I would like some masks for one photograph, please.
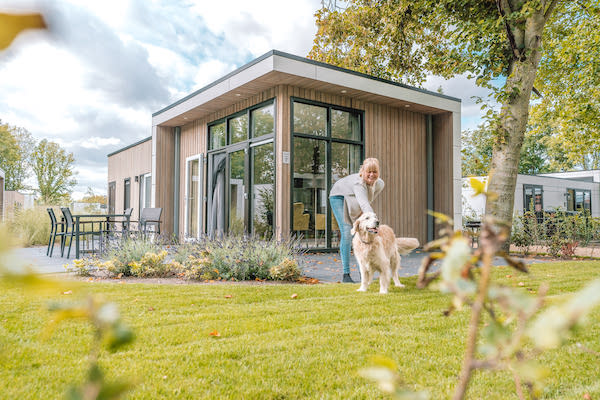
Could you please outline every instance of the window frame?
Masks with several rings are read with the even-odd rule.
[[[291,138],[290,149],[291,153],[290,166],[290,183],[289,224],[291,233],[293,225],[294,179],[294,139],[299,138],[322,140],[326,142],[326,163],[325,167],[326,173],[326,185],[325,189],[326,193],[330,192],[332,185],[332,170],[331,166],[332,160],[331,154],[332,148],[332,143],[337,143],[360,146],[360,160],[364,160],[365,152],[365,111],[348,107],[290,96],[290,128]],[[301,103],[326,108],[327,123],[326,124],[326,136],[301,133],[294,132],[294,103]],[[357,114],[359,118],[360,132],[360,140],[332,137],[331,114],[332,109]],[[314,248],[320,250],[334,250],[331,244],[331,229],[333,216],[329,202],[327,200],[326,205],[326,238],[325,247],[320,247]]]

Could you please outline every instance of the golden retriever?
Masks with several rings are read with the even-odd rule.
[[[374,272],[379,272],[380,294],[387,294],[391,278],[393,278],[396,287],[405,287],[400,282],[398,275],[401,254],[407,254],[420,245],[416,238],[396,238],[392,229],[386,225],[380,225],[375,213],[368,212],[362,214],[354,223],[352,228],[354,253],[358,262],[361,274],[361,285],[357,291],[365,292],[373,278]]]

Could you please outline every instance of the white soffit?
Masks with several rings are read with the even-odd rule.
[[[461,100],[419,89],[407,87],[378,79],[332,67],[319,63],[283,53],[272,51],[209,85],[202,89],[154,114],[152,121],[153,125],[159,125],[190,111],[237,89],[273,71],[281,72],[287,74],[360,91],[365,93],[377,95],[447,111],[461,113]]]

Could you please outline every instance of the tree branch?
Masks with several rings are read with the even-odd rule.
[[[522,52],[518,49],[514,35],[510,26],[507,20],[506,15],[504,8],[502,4],[503,0],[496,0],[497,9],[504,22],[505,28],[507,33],[507,37],[512,51],[515,58],[520,61],[523,61]]]
[[[544,13],[544,22],[545,22],[549,19],[557,5],[559,1],[560,0],[551,0],[547,8]]]

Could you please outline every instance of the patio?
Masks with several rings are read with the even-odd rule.
[[[29,266],[38,273],[43,274],[68,273],[65,265],[73,268],[73,259],[69,259],[58,257],[47,257],[45,253],[47,247],[43,246],[23,248],[14,249],[12,256],[12,260],[16,266],[25,267]],[[341,280],[342,272],[342,268],[338,253],[309,253],[300,257],[299,262],[304,274],[309,277],[315,278],[324,283],[335,283]],[[417,274],[422,260],[428,253],[417,250],[407,256],[402,256],[402,268],[400,271],[400,277],[412,276]],[[354,256],[351,256],[351,277],[358,282],[360,278],[359,277],[358,267]],[[528,264],[535,262],[543,262],[548,260],[529,258],[523,261]],[[500,258],[495,258],[494,265],[505,265],[505,262]]]

